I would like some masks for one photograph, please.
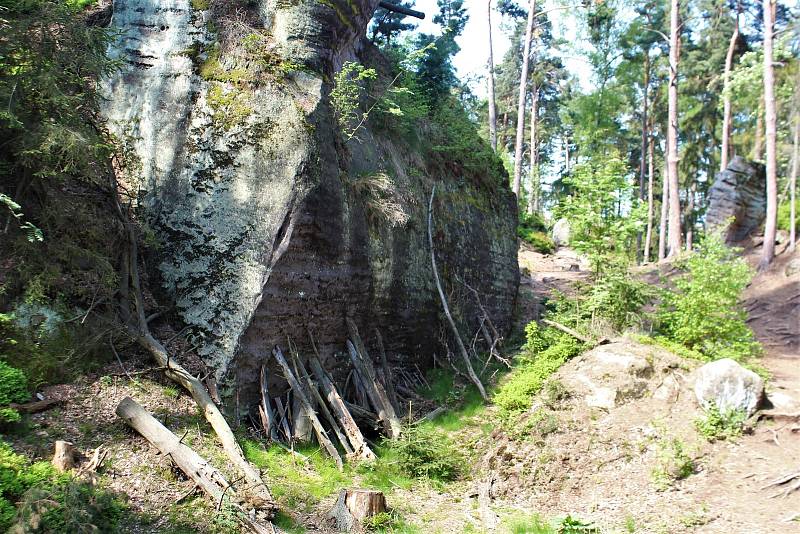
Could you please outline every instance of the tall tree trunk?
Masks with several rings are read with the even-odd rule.
[[[652,139],[648,136],[648,179],[647,202],[648,209],[647,216],[647,227],[644,248],[643,259],[644,263],[649,263],[652,238],[654,211],[654,193],[653,189],[654,185],[654,144]]]
[[[798,168],[800,164],[798,160],[800,156],[800,92],[795,92],[795,122],[793,146],[793,160],[792,169],[790,177],[790,235],[789,252],[794,252],[796,247],[796,195]],[[800,82],[800,71],[799,70],[796,77],[799,84]]]
[[[667,161],[669,172],[669,253],[669,257],[673,257],[679,254],[681,250],[681,216],[678,171],[678,66],[681,42],[679,33],[680,25],[679,0],[671,0],[670,29],[670,45],[669,62],[670,66],[668,98],[668,121],[667,134],[668,144]]]
[[[525,108],[525,104],[527,89],[527,84],[534,15],[536,0],[530,0],[529,10],[526,27],[522,65],[519,88],[517,115],[514,170],[513,192],[519,199],[522,164],[522,159],[524,136]]]
[[[767,205],[764,238],[761,258],[759,264],[759,270],[765,270],[774,259],[777,215],[777,182],[776,131],[776,104],[774,92],[773,39],[774,21],[774,0],[764,0],[764,92],[766,155]]]
[[[757,114],[756,125],[753,147],[751,153],[751,159],[755,161],[759,161],[763,160],[764,144],[764,96],[762,92],[759,102]]]
[[[487,7],[488,43],[489,47],[488,68],[488,111],[489,127],[490,145],[495,153],[497,150],[497,125],[495,95],[494,70],[493,54],[492,33],[491,11],[492,13],[492,0],[487,0]]]
[[[646,164],[648,140],[648,100],[650,69],[649,46],[644,51],[644,63],[643,68],[644,72],[643,89],[643,106],[641,135],[640,166],[638,193],[639,199],[643,201],[645,197],[645,192],[644,188],[646,173]],[[642,233],[638,230],[636,242],[636,251],[637,257],[642,249]],[[645,253],[643,261],[648,261]]]
[[[565,150],[565,161],[566,173],[568,174],[571,170],[570,147],[570,141],[568,135],[564,140]]]
[[[723,109],[722,141],[720,167],[720,172],[724,171],[727,167],[731,153],[730,144],[732,112],[730,89],[730,75],[732,68],[734,54],[739,34],[739,13],[737,13],[735,27],[729,43],[729,46],[727,51],[723,77]]]
[[[667,257],[666,256],[668,225],[669,188],[669,173],[668,164],[665,157],[664,167],[662,175],[662,191],[661,208],[659,234],[658,249],[658,256],[659,262]],[[668,152],[667,146],[665,146],[665,153]]]
[[[685,245],[687,251],[691,251],[693,244],[693,234],[695,222],[695,216],[694,209],[695,211],[696,180],[687,190],[687,206],[685,222],[686,226],[686,241]]]
[[[538,88],[534,85],[531,93],[532,105],[531,110],[530,133],[530,155],[529,164],[530,192],[527,209],[528,214],[538,213],[540,209],[539,202],[540,186],[538,168],[538,142],[537,135],[538,113]]]

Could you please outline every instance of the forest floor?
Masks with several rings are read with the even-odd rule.
[[[456,482],[442,483],[410,479],[396,472],[351,467],[341,473],[316,450],[304,450],[310,462],[300,463],[279,449],[262,449],[260,436],[242,426],[238,431],[249,458],[260,466],[283,510],[276,523],[288,532],[330,532],[326,515],[341,487],[374,487],[384,491],[395,518],[394,532],[484,532],[494,522],[496,532],[539,533],[537,523],[567,516],[594,524],[600,532],[680,533],[800,533],[800,491],[774,499],[775,488],[762,489],[771,479],[800,468],[800,422],[760,422],[751,433],[732,440],[710,443],[696,432],[693,421],[700,416],[691,387],[691,371],[700,364],[681,359],[632,335],[568,361],[553,379],[569,386],[587,380],[611,380],[610,373],[593,373],[594,357],[606,358],[612,351],[646,362],[647,372],[629,378],[642,388],[610,407],[591,407],[581,395],[534,401],[524,433],[506,426],[497,406],[485,405],[475,393],[462,388],[461,401],[430,425],[448,434],[464,458],[465,474]],[[226,458],[190,397],[157,374],[145,372],[151,366],[146,358],[125,357],[125,370],[116,363],[76,383],[47,388],[45,396],[65,399],[65,407],[32,416],[10,440],[30,457],[48,459],[55,439],[68,439],[84,452],[103,445],[109,452],[99,479],[103,486],[127,496],[129,513],[121,532],[237,532],[236,522],[194,491],[183,475],[113,414],[120,399],[130,395],[219,468],[227,470]],[[799,342],[800,274],[784,275],[792,258],[782,252],[770,270],[757,276],[744,296],[752,327],[766,349],[760,364],[769,372],[768,395],[782,412],[800,412],[800,365]],[[542,301],[558,292],[571,294],[575,284],[588,278],[585,267],[574,252],[564,249],[546,257],[522,245],[519,255],[522,276],[518,306],[520,327],[540,315]],[[457,386],[440,374],[431,378],[431,390],[439,388],[447,398]],[[649,266],[641,274],[656,283],[658,272],[669,276],[669,266]],[[678,479],[669,475],[676,462],[691,466],[688,476]],[[420,401],[413,411],[423,414],[432,401]],[[744,253],[755,262],[756,249],[748,248]]]

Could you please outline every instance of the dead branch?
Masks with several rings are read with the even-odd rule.
[[[557,322],[546,319],[542,319],[542,322],[547,325],[557,329],[583,342],[593,346],[601,345],[609,341],[605,339],[595,340],[583,335],[576,331]]]
[[[432,226],[433,208],[433,203],[436,187],[434,183],[429,203],[428,216],[428,236],[433,274],[436,287],[438,291],[442,305],[444,313],[450,326],[460,351],[470,379],[476,386],[484,400],[489,400],[483,385],[472,367],[469,356],[450,312],[446,297],[441,284],[435,258],[435,252],[433,244]]]

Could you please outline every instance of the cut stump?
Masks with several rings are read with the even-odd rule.
[[[61,440],[55,441],[55,449],[52,464],[59,472],[65,472],[76,467],[76,451],[73,444],[69,442]]]
[[[381,491],[361,489],[344,489],[340,493],[335,505],[329,513],[328,517],[335,520],[337,530],[344,532],[360,532],[364,531],[363,525],[365,520],[380,513],[386,512],[387,509],[385,495]]]

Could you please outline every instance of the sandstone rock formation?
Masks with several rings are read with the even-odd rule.
[[[567,246],[569,244],[570,232],[570,224],[568,220],[564,218],[560,218],[554,225],[552,231],[552,238],[556,246],[559,247]]]
[[[766,214],[766,192],[765,169],[762,164],[750,161],[736,155],[731,161],[726,170],[718,174],[708,193],[709,206],[705,217],[708,230],[724,227],[732,217],[733,220],[725,232],[725,238],[728,243],[741,241],[762,225]]]
[[[361,38],[378,0],[215,2],[116,0],[111,24],[123,31],[112,51],[124,62],[123,70],[105,82],[108,125],[126,147],[125,183],[137,196],[139,217],[152,232],[155,243],[148,263],[189,331],[190,339],[215,375],[222,396],[247,406],[257,395],[259,369],[275,344],[295,343],[301,352],[310,351],[309,330],[332,367],[346,337],[345,316],[354,317],[367,341],[374,341],[374,328],[380,329],[391,357],[426,361],[438,345],[440,310],[432,279],[425,235],[426,198],[437,183],[436,224],[437,259],[460,310],[464,329],[471,328],[477,314],[470,296],[456,280],[456,275],[477,289],[497,326],[508,328],[518,283],[515,234],[516,204],[502,172],[487,171],[480,179],[470,178],[457,162],[433,161],[425,152],[369,127],[347,142],[338,134],[328,98],[334,74],[346,60],[381,63],[380,53]]]

